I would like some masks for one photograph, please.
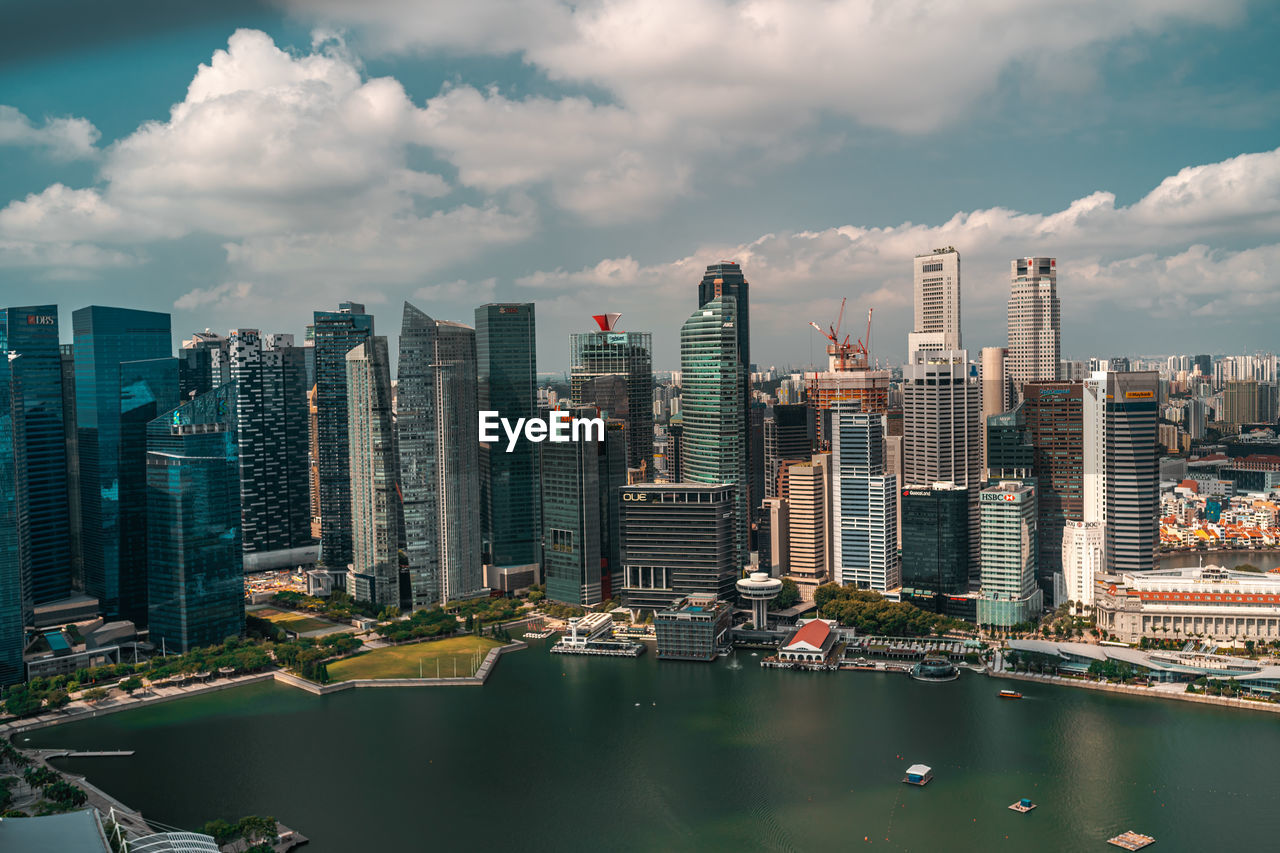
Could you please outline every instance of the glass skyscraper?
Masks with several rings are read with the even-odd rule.
[[[833,568],[839,583],[882,592],[900,585],[901,575],[897,547],[897,478],[884,469],[881,415],[861,412],[856,404],[839,403],[833,409],[832,476],[831,499],[832,508]]]
[[[401,507],[398,492],[398,463],[393,419],[387,342],[385,337],[374,336],[347,354],[348,426],[352,502],[350,511],[353,536],[353,564],[355,572],[371,577],[369,601],[382,607],[399,605],[399,572],[398,547],[401,537]]]
[[[151,643],[170,652],[184,652],[244,633],[244,604],[234,383],[227,383],[157,417],[147,425],[146,481],[147,489],[148,611]]]
[[[737,313],[733,296],[724,296],[713,299],[700,308],[684,323],[681,333],[682,406],[683,428],[681,460],[683,481],[707,484],[728,484],[736,486],[735,517],[738,566],[746,565],[749,552],[747,501],[747,432],[745,426],[746,409],[742,404],[742,363],[738,356]]]
[[[698,287],[698,306],[704,308],[717,297],[732,297],[733,311],[737,342],[737,357],[741,367],[740,383],[741,387],[742,425],[748,478],[743,487],[746,492],[743,501],[753,515],[764,497],[763,493],[756,494],[755,469],[760,468],[760,487],[763,479],[763,461],[753,457],[753,449],[750,438],[751,384],[752,365],[750,355],[749,285],[738,262],[723,260],[707,267]]]
[[[417,608],[475,596],[483,591],[482,539],[480,525],[480,499],[476,343],[475,331],[468,326],[434,319],[411,304],[405,303],[400,342],[397,381],[397,434],[412,607]]]
[[[539,543],[541,533],[537,444],[520,440],[509,453],[505,439],[494,444],[480,443],[481,512],[482,532],[489,563],[496,566],[534,565],[540,560]],[[486,304],[475,309],[478,387],[478,408],[482,411],[494,411],[509,419],[537,417],[535,309],[533,303]]]
[[[643,480],[653,479],[653,405],[652,334],[645,332],[623,332],[613,330],[612,324],[618,315],[600,315],[601,331],[570,334],[572,407],[595,406],[608,416],[626,421],[628,437],[628,468],[643,469]],[[621,383],[611,377],[621,377]]]
[[[10,307],[0,314],[0,352],[7,351],[21,356],[21,393],[25,459],[23,474],[29,541],[23,556],[31,587],[32,603],[38,605],[64,598],[71,592],[71,568],[66,447],[64,428],[61,357],[57,305]]]
[[[363,304],[344,301],[336,311],[314,311],[314,350],[317,417],[318,477],[321,526],[321,559],[331,569],[345,569],[352,557],[352,533],[350,515],[350,486],[346,374],[346,354],[373,335],[374,317],[365,313]]]
[[[99,599],[100,609],[108,619],[128,619],[143,625],[147,618],[146,430],[148,422],[178,405],[178,361],[173,357],[169,314],[90,305],[73,313],[77,427],[86,593]]]
[[[601,490],[608,480],[602,476],[601,468],[607,457],[598,450],[598,443],[583,440],[574,442],[544,443],[541,452],[541,483],[544,538],[544,576],[548,598],[557,601],[588,606],[603,602],[602,547],[605,500]],[[573,417],[591,418],[598,416],[595,408],[571,409]]]
[[[23,658],[25,618],[30,607],[29,587],[25,582],[21,557],[26,528],[21,491],[23,409],[20,384],[14,381],[15,365],[22,357],[0,353],[0,687],[25,681]]]

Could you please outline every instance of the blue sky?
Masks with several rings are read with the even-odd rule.
[[[312,310],[363,299],[393,337],[405,298],[437,317],[469,322],[474,305],[497,299],[538,303],[540,370],[565,368],[568,332],[589,327],[591,313],[621,310],[623,328],[654,331],[657,367],[677,367],[678,328],[693,307],[702,265],[724,257],[741,261],[753,286],[753,353],[761,364],[806,362],[822,345],[807,321],[831,322],[842,296],[856,318],[875,306],[874,355],[900,361],[910,323],[910,256],[945,244],[962,252],[964,341],[971,349],[1003,343],[1009,259],[1030,254],[1057,256],[1067,356],[1275,349],[1280,302],[1280,89],[1280,6],[1263,2],[984,0],[967,4],[844,0],[619,0],[432,3],[308,0],[211,4],[141,0],[121,5],[55,0],[42,4],[0,3],[0,304],[59,303],[68,334],[70,311],[93,302],[172,311],[176,335],[243,326],[300,333]]]

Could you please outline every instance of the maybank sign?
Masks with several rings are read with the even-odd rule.
[[[521,436],[534,443],[540,443],[546,440],[557,442],[604,441],[605,425],[603,418],[573,418],[566,410],[552,410],[549,420],[538,418],[519,418],[513,423],[508,419],[501,417],[498,411],[479,411],[479,440],[483,443],[499,443],[504,432],[507,438],[506,452],[512,452]]]

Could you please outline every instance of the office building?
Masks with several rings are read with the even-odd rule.
[[[184,402],[206,393],[230,380],[229,363],[229,340],[207,329],[203,332],[194,333],[190,339],[184,340],[177,354],[180,398]]]
[[[303,348],[295,346],[292,334],[261,334],[257,329],[235,329],[229,333],[225,354],[228,378],[235,383],[236,431],[238,446],[242,541],[245,572],[313,565],[318,557],[312,539],[309,446],[309,413]]]
[[[728,602],[717,600],[714,596],[692,595],[671,603],[670,607],[655,611],[654,619],[658,660],[675,660],[708,662],[714,660],[721,648],[728,648],[730,644],[730,632],[733,623],[732,608]]]
[[[414,609],[483,594],[483,564],[480,505],[476,339],[474,330],[464,325],[435,319],[405,302],[400,342],[397,378],[397,428],[411,603]]]
[[[653,413],[652,334],[647,332],[622,332],[615,327],[620,314],[605,314],[594,317],[600,330],[570,335],[572,404],[574,408],[589,406],[599,408],[608,417],[623,419],[627,426],[628,444],[628,467],[642,471],[641,478],[649,481],[653,475]]]
[[[21,493],[24,450],[22,444],[24,420],[20,381],[14,382],[14,363],[21,360],[21,356],[0,353],[0,688],[25,681],[23,658],[25,629],[31,609],[29,577],[23,570],[22,554],[26,547],[27,526],[24,509],[26,503]]]
[[[1006,369],[1007,347],[984,347],[981,351],[981,373],[982,415],[983,425],[987,424],[990,417],[1006,412],[1011,408],[1009,404],[1008,379]],[[985,450],[986,436],[984,433],[984,459],[990,453]],[[983,478],[990,478],[991,474],[987,473]]]
[[[373,336],[374,320],[361,303],[343,302],[336,311],[314,311],[313,335],[315,367],[317,446],[319,454],[317,461],[319,493],[322,562],[332,569],[343,571],[352,560],[351,502],[349,461],[346,354]]]
[[[1084,520],[1104,523],[1107,572],[1114,573],[1151,570],[1154,565],[1154,554],[1158,539],[1158,516],[1159,502],[1157,424],[1158,415],[1157,374],[1153,371],[1116,372],[1100,370],[1084,383],[1083,406],[1083,496]]]
[[[751,530],[751,546],[754,551],[756,547],[756,537],[755,532],[760,520],[762,509],[762,502],[765,495],[764,423],[768,409],[768,405],[761,401],[752,401],[748,409],[748,493]]]
[[[480,442],[481,519],[482,533],[487,563],[500,567],[527,566],[540,562],[541,513],[539,506],[538,444],[519,440],[509,453],[505,441],[497,443]],[[477,353],[478,405],[479,411],[495,411],[509,420],[537,417],[535,306],[531,303],[484,304],[474,310]]]
[[[683,436],[681,451],[682,474],[687,482],[713,485],[728,484],[737,489],[733,519],[737,530],[735,564],[740,567],[748,563],[747,454],[746,408],[742,403],[742,365],[738,355],[737,312],[732,295],[712,299],[700,308],[684,323],[681,333]]]
[[[831,483],[832,469],[832,458],[830,453],[813,454],[810,460],[784,463],[787,488],[784,500],[787,508],[787,526],[785,537],[788,549],[786,562],[789,574],[803,589],[810,591],[833,578]]]
[[[61,385],[63,414],[63,430],[66,465],[66,487],[68,507],[68,521],[67,536],[71,562],[71,585],[73,590],[83,591],[84,584],[83,527],[81,522],[79,452],[77,428],[74,344],[60,344]]]
[[[400,606],[398,547],[403,537],[396,438],[392,410],[392,400],[387,339],[381,336],[371,336],[366,342],[355,347],[346,356],[347,370],[349,467],[351,480],[352,565],[354,573],[371,577],[368,601],[380,607]]]
[[[902,585],[897,547],[897,479],[884,471],[881,417],[877,414],[867,414],[842,405],[833,410],[832,478],[831,495],[832,513],[833,569],[840,583],[882,592]]]
[[[903,396],[903,476],[906,483],[916,484],[950,482],[970,490],[970,569],[975,572],[978,565],[978,490],[983,480],[983,431],[979,385],[967,362],[967,352],[962,351],[924,352],[918,359],[904,367]]]
[[[733,513],[739,497],[735,486],[685,483],[677,484],[636,484],[620,489],[623,578],[622,605],[635,610],[661,610],[669,607],[675,599],[700,594],[729,601],[741,572],[737,559],[737,529]]]
[[[733,261],[723,260],[717,263],[708,265],[698,287],[698,307],[705,310],[715,299],[730,298],[733,327],[736,337],[736,357],[740,368],[739,377],[741,402],[744,463],[746,475],[741,484],[743,491],[743,504],[750,512],[760,505],[762,495],[752,491],[751,473],[759,463],[753,458],[750,440],[751,375],[753,371],[750,348],[750,288],[739,264]]]
[[[1028,382],[1052,381],[1057,380],[1061,355],[1060,306],[1056,286],[1056,259],[1047,257],[1018,258],[1011,262],[1011,288],[1008,306],[1008,376],[1016,392],[1021,395],[1023,385]]]
[[[1055,595],[1054,607],[1070,600],[1077,606],[1092,606],[1094,602],[1095,576],[1105,571],[1105,533],[1102,525],[1097,522],[1072,521],[1066,524],[1061,535],[1061,552],[1060,561],[1061,595]]]
[[[789,574],[789,501],[781,498],[765,498],[759,548],[759,567],[774,577],[780,577]]]
[[[1037,581],[1037,516],[1035,487],[1018,481],[1005,481],[981,490],[981,595],[977,604],[977,618],[980,625],[1007,627],[1029,622],[1042,611],[1043,595]]]
[[[1083,521],[1083,470],[1084,448],[1083,415],[1083,383],[1070,381],[1026,383],[1023,387],[1023,407],[1033,447],[1032,472],[1037,484],[1039,567],[1041,588],[1048,597],[1055,588],[1053,579],[1063,572],[1063,530],[1067,525]]]
[[[1280,577],[1273,573],[1240,572],[1206,564],[1206,566],[1121,573],[1120,577],[1095,589],[1094,610],[1098,628],[1126,643],[1135,643],[1145,637],[1180,640],[1186,639],[1235,645],[1250,641],[1263,646],[1280,639]]]
[[[920,592],[938,595],[962,595],[967,591],[970,572],[969,557],[969,526],[970,500],[966,489],[953,483],[940,482],[931,484],[909,485],[901,490],[902,523],[901,586]]]
[[[81,492],[85,593],[97,599],[105,619],[127,619],[141,626],[147,619],[147,526],[146,465],[147,425],[158,416],[176,407],[179,401],[177,360],[173,358],[169,314],[96,306],[76,310],[73,315],[77,430]]]
[[[22,433],[25,461],[17,473],[25,479],[19,488],[24,497],[28,539],[23,555],[24,570],[29,577],[33,605],[39,605],[65,598],[71,593],[72,562],[68,532],[70,526],[61,357],[57,305],[11,307],[0,312],[0,357],[6,352],[22,357],[13,369],[20,372]]]
[[[927,254],[915,256],[913,266],[914,323],[908,338],[908,362],[915,362],[915,353],[923,351],[932,353],[962,350],[960,291],[960,255],[953,247],[935,249]]]
[[[814,410],[808,404],[778,404],[773,407],[773,415],[764,421],[764,497],[777,497],[779,469],[785,461],[796,461],[809,459],[813,452],[815,436],[814,427]]]
[[[1024,405],[1019,403],[1010,411],[990,416],[986,419],[987,479],[1027,479],[1031,477],[1034,459],[1034,449],[1026,423]]]
[[[227,383],[156,417],[146,428],[148,619],[151,643],[172,654],[215,644],[244,633],[244,594],[240,529],[241,519],[234,383]]]

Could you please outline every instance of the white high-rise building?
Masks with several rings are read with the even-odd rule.
[[[1018,258],[1011,262],[1011,288],[1008,306],[1008,355],[1006,368],[1010,379],[1019,396],[1023,383],[1037,381],[1052,381],[1059,378],[1060,346],[1060,305],[1056,288],[1056,259],[1045,257]]]
[[[908,336],[908,362],[914,362],[918,351],[952,351],[961,349],[960,255],[954,247],[945,247],[915,257],[913,281],[914,303],[914,327]]]
[[[981,491],[981,596],[978,601],[977,619],[979,624],[1008,627],[1029,621],[1041,612],[1043,594],[1037,583],[1037,497],[1035,487],[1019,481],[1002,481]]]
[[[897,478],[884,470],[881,418],[880,414],[860,412],[856,406],[838,404],[832,411],[833,427],[832,457],[833,565],[839,583],[882,592],[902,585],[897,546]]]
[[[1078,606],[1092,606],[1094,598],[1094,575],[1105,571],[1105,537],[1103,524],[1097,522],[1067,522],[1063,531],[1061,589],[1054,603],[1055,607],[1066,601],[1072,601]],[[1055,577],[1055,589],[1059,585]]]

